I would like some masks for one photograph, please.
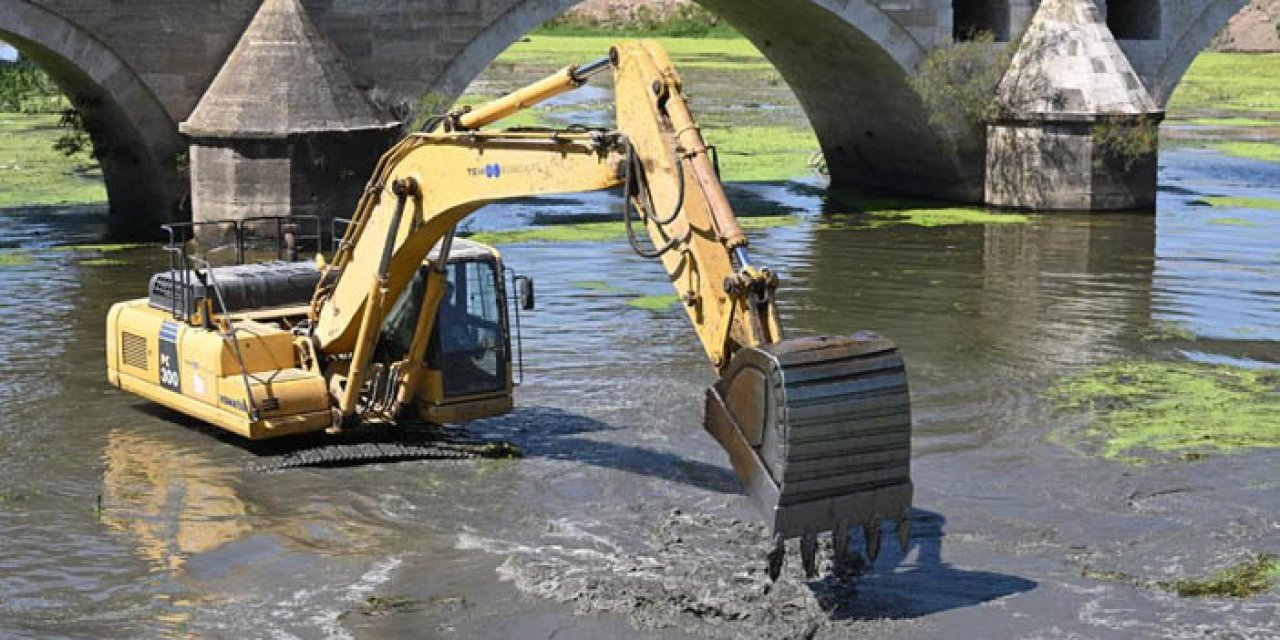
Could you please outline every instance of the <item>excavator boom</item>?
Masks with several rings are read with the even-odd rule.
[[[910,478],[910,404],[903,362],[893,342],[866,331],[838,337],[785,340],[774,297],[780,281],[774,272],[751,261],[748,239],[735,218],[705,143],[684,97],[682,81],[660,45],[649,41],[624,42],[611,51],[608,62],[614,73],[619,132],[490,132],[482,127],[578,86],[606,67],[605,60],[566,69],[492,103],[446,116],[439,131],[411,136],[386,155],[332,268],[334,286],[319,293],[312,307],[320,351],[355,354],[337,403],[348,414],[354,410],[363,365],[372,349],[371,329],[381,325],[383,301],[398,298],[414,268],[461,220],[487,202],[521,196],[624,186],[629,241],[641,255],[661,260],[720,380],[707,391],[705,427],[729,454],[734,469],[763,512],[780,550],[784,539],[800,537],[806,569],[813,570],[817,533],[831,531],[842,540],[852,526],[863,526],[868,554],[875,557],[882,519],[896,519],[904,545],[912,490]],[[645,228],[646,241],[632,225]]]

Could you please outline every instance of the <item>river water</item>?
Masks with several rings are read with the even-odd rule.
[[[1263,367],[1280,363],[1280,225],[1272,211],[1207,209],[1193,203],[1208,194],[1280,198],[1280,166],[1168,144],[1162,155],[1159,215],[1044,216],[1028,224],[874,228],[829,198],[818,179],[732,185],[732,197],[746,208],[791,211],[801,222],[752,234],[757,258],[783,275],[782,310],[793,336],[876,330],[896,339],[908,362],[915,408],[913,537],[906,555],[888,546],[871,572],[805,582],[794,557],[776,586],[765,579],[761,530],[722,453],[700,427],[702,390],[713,378],[680,309],[649,311],[626,304],[636,295],[668,293],[661,267],[632,255],[624,242],[504,246],[507,263],[538,280],[540,309],[523,317],[525,379],[514,414],[470,425],[479,435],[516,442],[526,457],[513,461],[421,462],[258,474],[246,468],[257,456],[235,441],[108,387],[103,374],[104,313],[113,301],[144,295],[147,276],[166,264],[158,249],[111,254],[126,265],[85,265],[86,256],[49,247],[99,238],[105,223],[101,210],[17,212],[0,217],[0,247],[25,247],[34,262],[0,270],[0,637],[492,637],[547,638],[714,637],[1275,637],[1280,601],[1275,592],[1242,599],[1182,599],[1150,584],[1184,575],[1203,575],[1255,552],[1280,551],[1280,500],[1274,450],[1214,456],[1193,464],[1130,465],[1101,459],[1067,443],[1080,416],[1055,410],[1043,392],[1056,379],[1117,359],[1180,358]],[[523,224],[540,215],[601,214],[619,207],[614,194],[491,207],[475,220],[476,230]],[[736,86],[715,73],[685,73],[700,110],[731,120]],[[803,117],[784,88],[762,86],[751,97],[785,120]],[[560,105],[575,118],[601,117],[609,96],[602,90]],[[539,72],[499,65],[477,87],[494,92]],[[1177,323],[1198,339],[1144,340],[1167,323]],[[1212,222],[1224,217],[1247,219],[1256,226]]]

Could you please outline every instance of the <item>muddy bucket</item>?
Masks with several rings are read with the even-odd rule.
[[[738,351],[721,379],[707,391],[705,427],[729,454],[733,468],[765,516],[772,534],[780,541],[801,536],[810,547],[817,533],[831,531],[842,539],[850,526],[864,525],[870,557],[878,552],[880,521],[891,518],[899,523],[901,541],[905,544],[905,521],[911,504],[910,455],[911,415],[907,379],[903,361],[894,343],[876,334],[863,332],[848,336],[798,339]],[[844,545],[835,545],[839,556]]]

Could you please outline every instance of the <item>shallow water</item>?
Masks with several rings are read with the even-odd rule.
[[[1042,392],[1060,377],[1120,358],[1179,358],[1275,367],[1280,361],[1280,223],[1275,211],[1211,209],[1193,203],[1209,194],[1280,198],[1280,166],[1176,147],[1162,154],[1159,215],[1044,216],[1027,225],[868,228],[826,194],[817,180],[732,186],[734,201],[761,211],[784,209],[803,215],[800,224],[753,233],[754,255],[783,275],[783,321],[795,336],[873,329],[895,338],[905,352],[913,385],[917,500],[909,551],[887,547],[873,570],[855,579],[803,580],[794,559],[776,587],[763,578],[763,545],[754,514],[717,446],[700,429],[702,389],[713,377],[680,310],[647,311],[627,306],[633,296],[668,293],[661,267],[632,255],[624,243],[515,245],[502,248],[509,264],[539,282],[540,309],[523,317],[525,380],[513,415],[471,425],[478,433],[519,443],[527,457],[516,461],[409,463],[260,475],[245,469],[256,456],[225,437],[109,388],[102,373],[103,315],[113,301],[143,295],[147,276],[165,264],[159,250],[113,253],[127,266],[85,267],[86,256],[47,247],[99,237],[101,210],[0,216],[0,248],[25,247],[33,264],[0,268],[0,407],[0,636],[390,637],[856,637],[1269,637],[1275,633],[1280,600],[1274,592],[1245,600],[1181,599],[1145,583],[1205,573],[1255,552],[1280,552],[1280,502],[1273,450],[1211,457],[1197,463],[1132,466],[1100,459],[1078,445],[1081,417],[1054,410]],[[474,229],[505,228],[548,215],[598,214],[618,208],[615,194],[493,207],[476,218]],[[690,72],[702,110],[730,119],[736,106]],[[599,116],[608,96],[594,93],[584,102],[561,102],[567,112]],[[764,88],[753,99],[795,120],[796,105]],[[1170,322],[1197,335],[1195,340],[1144,340]],[[518,72],[499,67],[480,83],[493,93]],[[407,599],[384,613],[368,609],[371,595]],[[1227,216],[1257,223],[1249,227],[1212,222]]]

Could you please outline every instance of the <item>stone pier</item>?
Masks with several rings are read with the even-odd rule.
[[[1093,0],[1045,0],[1037,11],[997,90],[998,120],[988,127],[984,201],[991,206],[1038,210],[1106,211],[1111,210],[1153,210],[1156,196],[1158,136],[1156,128],[1163,116],[1103,21]]]

